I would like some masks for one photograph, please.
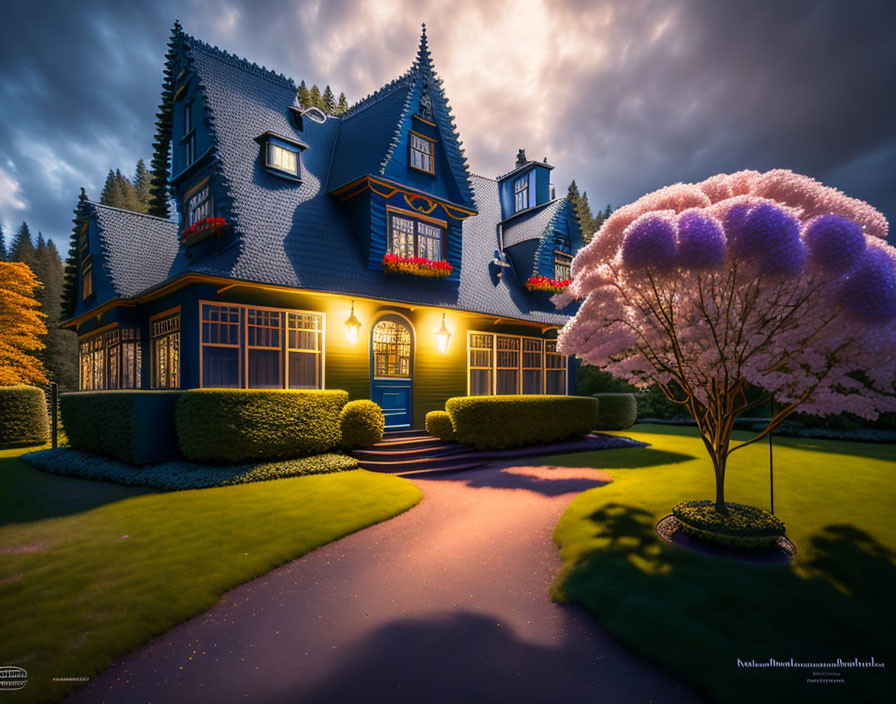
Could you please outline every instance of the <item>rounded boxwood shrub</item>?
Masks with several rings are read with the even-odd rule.
[[[194,462],[233,463],[258,459],[286,459],[322,453],[339,445],[341,438],[339,413],[348,402],[348,392],[340,390],[313,390],[196,389],[183,392],[177,402],[175,420],[179,445],[183,455]]]
[[[454,429],[449,414],[444,411],[434,411],[427,413],[425,419],[425,428],[427,433],[443,441],[453,441],[455,437]]]
[[[778,537],[785,535],[785,524],[775,516],[761,509],[737,503],[726,503],[727,513],[720,513],[712,500],[682,502],[673,507],[672,512],[684,534],[728,547],[749,548],[765,547],[774,544]]]
[[[381,408],[375,403],[369,400],[356,400],[348,402],[340,413],[339,418],[342,436],[341,445],[347,449],[372,446],[382,440],[385,428],[385,419]]]
[[[44,393],[40,388],[22,385],[0,387],[0,448],[20,446],[41,445],[49,440],[49,423]]]
[[[546,443],[565,439],[577,435],[586,435],[597,426],[598,400],[592,397],[537,395],[507,395],[503,396],[475,396],[450,398],[445,405],[452,422],[457,442],[481,449],[497,449]]]
[[[623,430],[634,425],[637,419],[637,405],[635,395],[631,393],[598,393],[592,395],[599,400],[598,413],[598,421],[596,429],[601,430]]]

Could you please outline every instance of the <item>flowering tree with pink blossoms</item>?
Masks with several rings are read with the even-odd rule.
[[[724,481],[728,456],[739,448],[764,437],[796,409],[820,415],[849,412],[873,421],[880,412],[896,410],[896,249],[886,244],[888,221],[873,207],[809,178],[783,169],[762,173],[751,171],[717,175],[697,184],[677,184],[655,191],[616,211],[572,262],[573,283],[553,300],[560,306],[581,299],[579,313],[560,331],[558,347],[641,388],[657,384],[669,399],[684,406],[693,417],[713,464],[716,481],[716,511],[725,512]],[[734,419],[773,396],[779,408],[762,431],[745,443],[731,444]],[[749,385],[764,390],[766,397],[747,396]]]

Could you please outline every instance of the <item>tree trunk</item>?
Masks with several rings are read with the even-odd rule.
[[[706,434],[703,438],[712,462],[716,481],[716,494],[715,498],[716,510],[723,514],[727,512],[724,495],[724,486],[727,463],[727,458],[733,424],[733,419],[723,417],[717,426],[706,427]]]

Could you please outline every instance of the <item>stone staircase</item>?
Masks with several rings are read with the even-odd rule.
[[[445,442],[431,436],[420,430],[386,432],[382,441],[371,447],[353,450],[350,454],[356,458],[362,468],[373,471],[397,474],[404,476],[425,473],[460,471],[481,466],[491,460],[478,456],[485,454],[454,442]]]
[[[382,441],[371,447],[353,450],[350,454],[358,460],[361,467],[367,470],[406,476],[462,471],[479,467],[492,462],[502,462],[520,458],[568,452],[588,451],[644,445],[628,439],[612,436],[590,435],[547,444],[499,450],[481,450],[451,442],[445,442],[431,436],[420,430],[405,430],[385,433]]]

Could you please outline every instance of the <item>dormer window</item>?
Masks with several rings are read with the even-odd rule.
[[[402,257],[421,257],[435,262],[442,261],[443,243],[446,224],[439,221],[425,221],[407,216],[402,213],[392,212],[391,219],[389,253]]]
[[[558,281],[567,281],[571,279],[571,258],[569,254],[567,254],[555,251],[554,256],[554,279]]]
[[[412,168],[432,174],[435,174],[434,159],[434,141],[411,131],[409,144],[410,150],[410,164]]]
[[[527,208],[529,200],[529,179],[527,175],[517,178],[514,182],[514,212],[519,212]]]
[[[184,155],[184,165],[188,166],[194,162],[197,156],[196,139],[196,133],[193,124],[193,116],[192,103],[184,103],[183,143]]]
[[[265,132],[255,139],[260,143],[262,148],[261,156],[264,167],[272,174],[290,180],[300,182],[302,177],[301,152],[308,147],[304,143],[270,132]],[[302,115],[307,116],[308,110]]]
[[[206,180],[189,191],[188,191],[184,201],[185,223],[187,227],[191,226],[212,216],[213,206],[211,189],[208,180]]]
[[[268,143],[266,166],[283,171],[298,177],[298,155],[297,150],[290,149],[272,141]]]

